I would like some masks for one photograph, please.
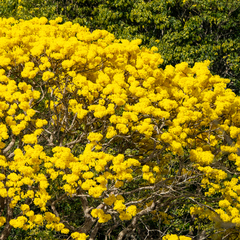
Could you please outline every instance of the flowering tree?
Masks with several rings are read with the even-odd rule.
[[[87,28],[67,22],[60,26],[61,18],[49,21],[45,18],[35,18],[29,21],[18,21],[10,19],[0,19],[0,150],[0,203],[1,207],[0,224],[0,239],[4,240],[18,229],[31,235],[39,236],[43,230],[50,232],[55,239],[64,236],[68,239],[95,239],[105,236],[105,239],[148,239],[155,238],[167,240],[186,240],[196,237],[221,239],[226,236],[230,239],[237,239],[240,223],[239,210],[240,188],[238,184],[240,161],[239,145],[240,121],[240,99],[225,85],[230,81],[216,76],[212,76],[208,68],[209,62],[196,63],[192,69],[184,62],[175,66],[168,65],[164,70],[159,67],[163,61],[156,48],[139,48],[140,40],[115,39],[113,35],[103,29],[90,32]]]

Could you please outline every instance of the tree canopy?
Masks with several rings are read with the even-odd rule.
[[[0,239],[4,240],[17,234],[25,238],[32,236],[40,238],[57,239],[63,238],[82,239],[140,239],[186,240],[201,236],[213,239],[221,239],[226,236],[230,239],[235,239],[239,234],[240,219],[239,214],[239,206],[240,128],[240,97],[226,87],[230,80],[211,74],[208,61],[197,63],[192,67],[186,62],[162,68],[163,61],[156,47],[151,48],[139,47],[141,40],[116,39],[114,35],[105,30],[92,31],[76,23],[68,22],[61,24],[62,18],[52,20],[42,17],[27,21],[10,18],[0,19],[0,169],[0,203],[1,207],[0,226]]]

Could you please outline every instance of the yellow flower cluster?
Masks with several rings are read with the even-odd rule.
[[[10,225],[14,227],[15,228],[23,228],[24,230],[24,226],[28,220],[27,219],[27,218],[23,216],[20,216],[16,219],[14,219],[10,220]]]
[[[1,216],[0,219],[0,227],[4,225],[6,221],[6,218]]]
[[[124,198],[120,195],[116,196],[112,194],[109,197],[104,199],[103,202],[109,206],[114,205],[113,210],[115,210],[119,213],[119,217],[122,221],[127,220],[131,220],[133,216],[135,216],[137,213],[137,207],[134,205],[127,207],[124,204]],[[93,209],[91,213],[91,215],[95,218],[99,218],[98,222],[101,223],[103,223],[108,221],[111,219],[111,215],[109,214],[105,214],[103,210],[101,209]]]
[[[191,238],[190,237],[182,236],[178,236],[175,234],[169,234],[165,235],[162,239],[165,240],[191,240]]]
[[[10,220],[10,225],[14,227],[15,228],[23,228],[24,230],[31,229],[37,225],[41,227],[46,219],[47,224],[46,225],[47,228],[51,228],[55,230],[56,231],[61,231],[61,233],[68,234],[69,230],[66,228],[65,227],[63,223],[59,223],[59,220],[61,219],[58,218],[53,214],[49,212],[46,212],[44,216],[40,214],[38,214],[34,215],[34,213],[27,204],[22,204],[20,208],[25,216],[21,216],[16,219],[14,219]]]
[[[199,164],[200,165],[209,165],[213,162],[214,156],[211,152],[212,151],[203,151],[203,149],[202,148],[198,148],[195,150],[191,150],[190,155],[190,160]]]
[[[71,236],[73,239],[80,240],[86,240],[88,236],[89,235],[87,235],[83,233],[75,232],[71,234]]]
[[[120,214],[119,217],[122,221],[127,220],[131,220],[133,216],[135,216],[137,213],[137,207],[134,205],[132,205],[128,207],[124,204],[125,200],[121,195],[118,195],[115,200],[113,209],[117,211]]]
[[[151,173],[148,165],[144,165],[142,168],[143,175],[143,179],[149,181],[149,183],[155,183],[156,180],[152,171]],[[156,165],[153,169],[154,172],[159,172],[159,167],[157,166]]]
[[[111,219],[111,215],[109,214],[105,214],[103,210],[101,209],[93,209],[91,213],[91,215],[95,218],[99,218],[98,222],[100,223],[104,223],[109,221]]]
[[[100,141],[101,141],[101,140],[103,137],[101,133],[95,133],[91,132],[88,137],[88,141],[89,139],[91,142]]]

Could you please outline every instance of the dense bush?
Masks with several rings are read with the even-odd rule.
[[[63,17],[64,21],[69,20],[76,22],[83,26],[87,26],[92,31],[96,29],[106,30],[114,34],[117,38],[132,39],[142,39],[144,45],[148,47],[157,46],[161,55],[164,60],[163,66],[176,64],[185,61],[192,67],[196,61],[211,60],[210,68],[211,72],[225,78],[229,78],[232,82],[228,85],[239,95],[239,89],[240,67],[239,63],[240,41],[240,35],[238,27],[240,23],[240,2],[237,0],[224,0],[220,1],[214,0],[172,0],[164,1],[154,0],[150,1],[136,0],[116,0],[112,1],[98,0],[85,1],[85,0],[72,1],[68,0],[62,1],[23,0],[19,1],[15,0],[2,0],[0,8],[0,16],[28,19],[44,16],[50,19],[55,19],[58,15]]]
[[[230,89],[226,89],[227,80],[211,74],[208,68],[209,62],[197,63],[191,69],[185,61],[173,67],[169,65],[164,70],[160,67],[163,61],[156,48],[138,48],[142,40],[116,40],[112,34],[103,30],[96,30],[91,33],[87,28],[70,22],[59,24],[61,18],[49,21],[45,18],[35,18],[29,21],[17,21],[11,18],[0,20],[0,161],[0,201],[1,209],[0,224],[1,240],[18,233],[18,238],[27,234],[39,239],[46,235],[50,239],[62,238],[85,239],[88,234],[90,239],[144,239],[185,240],[200,236],[213,239],[221,239],[226,236],[230,239],[235,239],[239,234],[240,219],[239,214],[239,205],[240,130],[239,117],[240,97],[236,96]]]

